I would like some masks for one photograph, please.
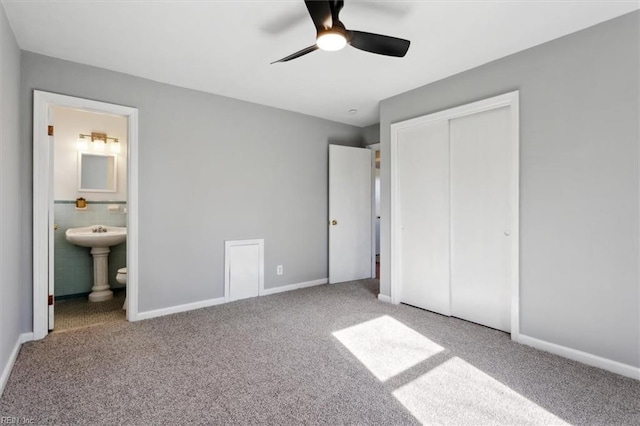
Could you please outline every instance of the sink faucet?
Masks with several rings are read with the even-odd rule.
[[[92,231],[94,233],[105,233],[107,232],[107,228],[103,225],[93,226]]]

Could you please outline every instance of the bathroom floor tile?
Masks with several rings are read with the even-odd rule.
[[[63,331],[106,323],[126,320],[126,311],[122,309],[125,298],[125,292],[122,291],[115,294],[113,299],[102,302],[90,302],[86,299],[77,299],[58,301],[55,304],[55,327],[53,332],[58,332]]]

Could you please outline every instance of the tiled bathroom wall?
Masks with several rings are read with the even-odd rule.
[[[72,228],[97,225],[116,226],[126,226],[126,203],[112,201],[106,202],[94,201],[88,201],[86,210],[76,210],[75,201],[58,200],[54,202],[54,223],[59,226],[54,232],[54,297],[63,298],[84,295],[90,292],[93,285],[93,259],[90,253],[90,248],[77,246],[67,241],[64,235],[67,229]],[[126,241],[125,243],[112,247],[109,256],[109,282],[112,288],[122,287],[114,279],[119,268],[126,266]],[[109,211],[109,205],[118,206],[117,211]]]

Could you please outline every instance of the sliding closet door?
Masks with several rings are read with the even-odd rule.
[[[439,121],[402,130],[398,137],[397,158],[398,182],[400,237],[400,263],[399,278],[401,285],[400,301],[404,303],[450,316],[449,286],[449,130],[447,121]]]
[[[509,219],[510,133],[510,107],[504,107],[450,120],[451,187],[451,315],[501,330],[510,332],[510,255],[509,238],[510,230]]]

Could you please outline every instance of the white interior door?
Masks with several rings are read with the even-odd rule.
[[[398,191],[400,206],[400,247],[401,253],[399,278],[402,284],[400,298],[401,302],[450,316],[449,269],[449,131],[448,121],[444,120],[404,129],[400,134],[397,152],[398,182]]]
[[[505,331],[510,331],[510,303],[509,268],[510,264],[509,243],[510,230],[509,219],[510,112],[508,107],[504,107],[450,120],[451,178],[451,315]]]
[[[48,159],[49,163],[48,172],[48,186],[47,188],[48,194],[48,277],[47,294],[48,292],[48,329],[53,331],[55,324],[54,308],[55,268],[54,262],[55,246],[55,231],[54,200],[54,151],[53,147],[54,139],[53,131],[48,133]],[[48,106],[48,128],[54,130],[54,109]]]
[[[371,153],[369,149],[333,145],[329,145],[329,283],[335,283],[366,278],[370,278],[372,270],[371,260],[372,246],[372,225],[371,221],[372,193],[372,178]]]

